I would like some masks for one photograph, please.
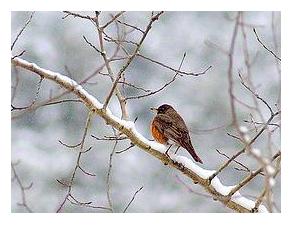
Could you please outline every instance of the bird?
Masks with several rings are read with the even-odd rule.
[[[149,108],[156,113],[156,114],[151,123],[150,129],[152,135],[156,141],[162,144],[170,144],[170,141],[175,143],[178,147],[175,153],[176,155],[177,150],[181,147],[187,150],[194,160],[199,163],[203,164],[203,162],[196,153],[194,148],[192,144],[188,129],[183,119],[172,106],[167,104],[163,104],[157,108]],[[166,152],[168,156],[168,151],[172,145],[170,145]]]

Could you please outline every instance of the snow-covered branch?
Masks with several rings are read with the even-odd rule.
[[[60,85],[64,88],[73,93],[92,111],[104,119],[107,125],[111,126],[127,136],[133,144],[160,160],[161,162],[174,168],[180,171],[194,182],[202,186],[213,198],[218,200],[228,207],[238,212],[254,212],[255,210],[256,201],[247,198],[242,196],[239,191],[235,191],[238,185],[232,186],[227,186],[223,185],[217,176],[213,177],[212,182],[209,178],[217,171],[203,169],[189,159],[185,157],[171,154],[169,158],[165,153],[167,147],[154,141],[150,141],[144,137],[136,130],[134,122],[123,120],[113,115],[111,111],[108,108],[104,109],[102,104],[93,96],[88,93],[85,89],[76,82],[68,77],[58,73],[47,70],[25,60],[16,57],[16,58],[11,59],[12,64],[33,72],[42,78],[51,80]],[[259,205],[257,212],[267,212],[265,205]],[[230,194],[234,191],[233,195]]]

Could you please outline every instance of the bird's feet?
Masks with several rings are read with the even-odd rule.
[[[179,150],[180,146],[178,146],[175,152],[176,155],[178,150]]]
[[[166,155],[170,158],[171,158],[169,154],[168,153],[170,149],[172,146],[173,145],[169,145],[166,151],[165,152]]]

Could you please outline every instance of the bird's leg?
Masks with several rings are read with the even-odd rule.
[[[178,150],[179,150],[180,146],[178,146],[175,152],[176,155]]]
[[[172,146],[172,144],[170,144],[170,145],[167,149],[165,153],[170,159],[170,155],[169,157],[168,152]]]

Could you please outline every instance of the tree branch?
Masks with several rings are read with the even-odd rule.
[[[251,212],[255,205],[255,201],[249,199],[242,196],[237,191],[237,198],[232,197],[230,201],[226,201],[228,194],[232,191],[234,186],[224,186],[216,175],[210,183],[209,177],[215,173],[215,171],[207,170],[203,169],[186,157],[170,154],[169,158],[165,153],[167,147],[154,141],[150,141],[144,137],[136,130],[135,125],[132,121],[126,121],[114,116],[108,108],[103,108],[103,106],[95,97],[91,95],[76,82],[73,80],[59,73],[44,69],[34,64],[19,58],[15,58],[10,60],[13,65],[21,67],[47,79],[51,80],[60,85],[64,88],[70,91],[83,101],[86,106],[93,112],[105,120],[106,124],[111,126],[128,137],[132,143],[147,153],[158,159],[164,164],[174,168],[189,178],[195,183],[197,183],[203,187],[210,195],[222,202],[225,206],[238,212]],[[259,208],[259,212],[267,212],[266,206],[260,205]]]
[[[272,50],[268,49],[269,48],[265,46],[267,45],[263,44],[263,43],[260,39],[257,33],[255,28],[253,28],[253,31],[257,39],[257,40],[263,47],[264,48],[274,56],[277,60],[281,61],[281,58],[276,55]]]

